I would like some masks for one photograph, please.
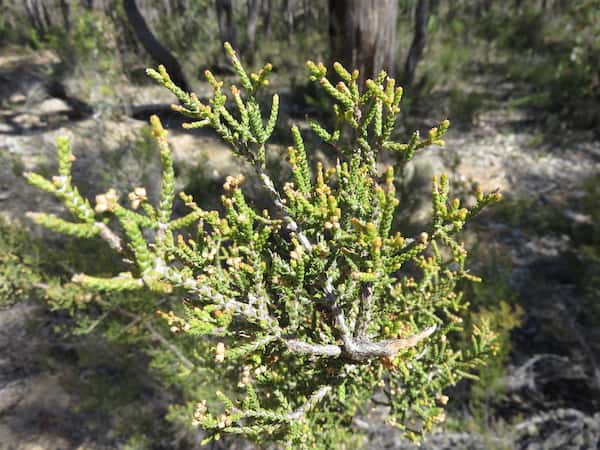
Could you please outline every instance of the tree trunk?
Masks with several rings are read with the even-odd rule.
[[[137,38],[145,49],[156,62],[165,66],[174,83],[186,91],[189,91],[189,86],[179,63],[167,48],[160,43],[149,28],[136,4],[135,0],[123,0],[123,5],[129,22]]]
[[[263,25],[264,35],[267,40],[270,39],[272,30],[271,18],[272,14],[272,0],[262,0],[262,6],[263,12],[262,10]]]
[[[45,19],[44,14],[43,7],[38,0],[25,0],[24,4],[26,12],[33,27],[37,31],[39,35],[43,35],[47,32],[49,24]],[[46,16],[47,19],[47,13]]]
[[[231,0],[216,0],[215,2],[218,26],[219,30],[219,35],[222,42],[229,42],[235,49],[236,45],[236,39],[233,18],[233,9]]]
[[[333,57],[349,69],[358,69],[361,73],[361,79],[374,78],[381,70],[385,70],[393,76],[397,47],[396,40],[398,9],[398,0],[329,0],[330,30],[331,49]]]
[[[247,0],[247,15],[246,38],[246,46],[245,50],[246,58],[250,65],[254,64],[254,59],[256,48],[256,32],[258,21],[260,6],[258,0]]]
[[[170,0],[164,0],[163,3],[163,9],[167,17],[171,17],[173,14],[173,12]]]
[[[69,33],[71,28],[70,23],[70,8],[69,4],[67,0],[60,0],[60,7],[63,20],[63,25],[66,32]]]
[[[65,85],[60,82],[55,80],[52,80],[45,83],[44,85],[46,92],[49,96],[63,100],[69,107],[71,107],[74,113],[71,117],[83,118],[92,116],[94,113],[94,109],[92,105],[68,94],[66,90]]]
[[[418,1],[415,11],[415,28],[413,40],[404,65],[403,83],[406,87],[413,82],[417,66],[421,59],[426,43],[426,30],[429,13],[429,0],[418,0]]]
[[[513,4],[513,6],[516,12],[521,12],[522,7],[523,3],[523,1],[521,0],[515,0]]]
[[[292,43],[294,38],[295,26],[293,10],[293,5],[292,0],[285,0],[283,3],[283,10],[284,20],[288,29],[287,38],[288,43]]]

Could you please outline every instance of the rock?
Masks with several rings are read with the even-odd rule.
[[[548,450],[552,449],[561,450],[590,450],[600,448],[600,412],[593,415],[587,415],[575,409],[557,409],[536,415],[518,424],[514,428],[518,435],[515,444],[515,448],[526,450]]]
[[[600,411],[600,392],[595,379],[579,364],[566,357],[550,354],[540,354],[531,358],[524,364],[512,371],[503,381],[504,394],[501,400],[503,410],[512,415],[517,411],[525,411],[529,412],[556,409],[577,409],[591,413]]]
[[[440,433],[432,436],[425,441],[419,448],[422,450],[452,450],[456,449],[473,450],[481,450],[488,448],[479,436],[468,433]]]
[[[36,106],[36,111],[40,114],[44,114],[48,115],[67,112],[71,109],[64,101],[56,98],[50,98],[43,101]]]
[[[570,220],[577,224],[583,224],[588,225],[593,223],[593,221],[592,217],[588,214],[583,214],[576,211],[574,211],[570,209],[566,209],[564,212],[565,217]]]
[[[10,96],[8,100],[10,104],[20,104],[25,102],[27,98],[26,96],[21,93],[15,93]]]
[[[0,390],[0,415],[1,415],[10,411],[22,400],[25,393],[25,389],[23,383],[19,380],[15,380],[4,385]]]
[[[15,116],[13,122],[20,127],[25,129],[43,127],[44,123],[38,115],[25,113]]]

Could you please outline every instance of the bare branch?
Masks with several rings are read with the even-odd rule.
[[[295,220],[290,215],[279,193],[276,189],[272,180],[269,176],[260,166],[255,164],[255,169],[262,181],[264,186],[270,194],[275,204],[280,211],[287,224],[288,229],[296,234],[301,244],[308,252],[312,251],[312,245]]]
[[[296,353],[310,354],[317,356],[324,356],[335,357],[339,356],[342,352],[341,347],[336,345],[331,344],[327,345],[317,344],[311,344],[303,341],[297,340],[289,340],[285,342],[289,351]]]
[[[361,297],[360,308],[357,319],[355,329],[355,335],[361,338],[366,337],[368,327],[371,322],[371,312],[373,300],[374,292],[375,290],[373,285],[366,286],[366,290]]]
[[[351,338],[344,342],[344,350],[350,358],[356,361],[380,357],[391,357],[397,354],[400,350],[410,348],[415,346],[420,342],[428,337],[435,332],[437,326],[433,325],[417,334],[407,338],[399,339],[390,339],[378,342],[374,342],[367,340],[355,340]]]
[[[289,351],[297,353],[308,354],[318,356],[337,357],[343,355],[354,361],[363,361],[369,359],[384,357],[390,357],[396,355],[400,350],[410,348],[415,346],[435,332],[437,325],[432,325],[419,333],[407,338],[399,339],[391,339],[375,342],[365,339],[357,339],[347,336],[343,346],[315,344],[293,339],[285,341]]]

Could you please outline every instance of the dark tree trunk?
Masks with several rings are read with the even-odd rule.
[[[231,0],[216,0],[215,2],[218,25],[220,38],[222,42],[229,42],[235,49],[236,45],[236,38],[233,19],[233,9]]]
[[[303,22],[303,30],[305,31],[309,29],[311,16],[310,15],[310,8],[309,4],[307,0],[303,0],[302,8]]]
[[[181,15],[185,13],[189,6],[186,1],[180,0],[175,0],[174,5],[174,13],[178,15]]]
[[[41,4],[42,14],[47,28],[49,29],[52,25],[52,21],[49,12],[47,8],[47,4],[42,1]]]
[[[293,5],[292,0],[285,0],[283,4],[283,10],[284,20],[286,24],[288,30],[287,39],[289,43],[293,42],[294,33],[295,29],[295,24],[293,10]]]
[[[173,12],[170,0],[164,0],[163,3],[164,6],[163,7],[165,13],[167,17],[171,17],[173,14]]]
[[[522,8],[523,2],[523,0],[515,0],[513,5],[515,10],[518,12],[520,12]]]
[[[251,66],[254,62],[254,58],[256,49],[256,33],[257,27],[260,8],[259,1],[257,0],[247,0],[247,15],[246,38],[246,46],[245,50],[246,58]]]
[[[63,20],[63,25],[68,34],[69,30],[70,32],[70,8],[69,4],[67,0],[60,0],[60,7]]]
[[[413,82],[417,66],[421,59],[426,43],[426,30],[429,13],[429,0],[418,0],[418,1],[415,11],[415,27],[413,40],[404,65],[403,83],[406,87]]]
[[[270,39],[272,30],[271,21],[272,9],[273,5],[272,4],[272,0],[262,0],[262,7],[263,11],[262,13],[263,21],[263,25],[264,35],[266,39]]]
[[[30,22],[34,28],[39,34],[44,35],[47,31],[49,24],[45,19],[47,19],[47,11],[45,15],[43,3],[41,6],[38,0],[25,0],[24,4],[26,12],[29,18]]]
[[[135,0],[123,0],[123,5],[129,22],[137,38],[144,48],[157,63],[165,66],[174,83],[183,89],[189,92],[189,86],[179,63],[177,60],[165,46],[160,43],[149,28],[136,4]]]
[[[92,105],[68,94],[64,85],[58,81],[54,80],[46,83],[44,86],[48,95],[62,100],[74,111],[73,117],[82,118],[92,116],[94,113],[94,109]]]
[[[349,69],[358,69],[361,73],[361,79],[372,78],[384,69],[393,76],[397,48],[396,39],[398,8],[398,0],[329,0],[331,49],[333,57]]]

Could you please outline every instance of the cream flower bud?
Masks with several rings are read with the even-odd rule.
[[[223,342],[219,342],[216,347],[216,351],[215,358],[214,357],[215,362],[220,363],[224,361],[225,357],[225,346]]]
[[[244,366],[240,382],[238,385],[239,387],[243,387],[249,384],[250,384],[251,380],[250,367],[248,366]]]
[[[301,259],[303,252],[303,248],[299,246],[294,249],[294,250],[290,252],[290,255],[291,259],[297,260]]]
[[[205,414],[207,410],[207,405],[205,400],[200,401],[202,402],[197,403],[192,422],[193,427],[194,426],[198,426],[205,417]]]
[[[241,175],[235,176],[228,176],[226,177],[226,181],[223,186],[224,190],[226,191],[230,191],[236,188],[242,183],[244,182],[245,178],[244,176],[240,174]]]
[[[116,192],[114,189],[110,189],[106,193],[102,194],[96,196],[96,205],[95,210],[98,214],[106,211],[113,211],[118,205],[118,197]]]
[[[147,193],[145,188],[141,187],[136,187],[133,192],[129,193],[128,196],[129,201],[130,199],[132,209],[138,209],[140,205],[143,201],[147,200]]]

